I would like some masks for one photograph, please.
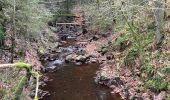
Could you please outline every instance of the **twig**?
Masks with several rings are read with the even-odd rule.
[[[36,72],[32,71],[34,72],[30,72],[35,75],[36,79],[36,88],[34,100],[38,100],[38,94],[39,84],[39,80],[40,76],[38,72]]]

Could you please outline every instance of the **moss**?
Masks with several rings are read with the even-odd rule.
[[[0,10],[0,40],[3,40],[5,35],[4,32],[5,34],[5,30],[3,25],[4,21],[4,16],[2,12]]]
[[[5,35],[4,33],[4,29],[1,23],[0,24],[0,40],[3,40]]]
[[[108,52],[108,47],[107,46],[103,46],[97,50],[97,52],[102,54],[103,55]]]
[[[170,90],[170,82],[167,86],[167,89]]]
[[[168,67],[163,67],[160,69],[162,73],[166,74],[170,74],[170,68]]]
[[[38,97],[36,96],[35,95],[34,100],[38,100]]]
[[[165,56],[170,62],[170,53],[168,52],[166,52],[165,55]]]
[[[2,99],[2,98],[6,93],[7,92],[3,89],[0,89],[0,99]]]
[[[15,67],[20,68],[26,68],[30,69],[33,65],[21,62],[17,62],[19,63],[15,63]]]

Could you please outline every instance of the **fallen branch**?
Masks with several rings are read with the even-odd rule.
[[[10,64],[0,64],[0,68],[16,68],[14,67],[22,69],[26,69],[27,72],[26,75],[25,74],[19,82],[16,88],[15,87],[14,96],[14,100],[19,100],[21,96],[23,89],[23,88],[27,81],[31,76],[32,65],[30,64],[19,62],[18,63]],[[39,76],[35,75],[37,76],[37,82],[39,80]],[[36,100],[38,100],[37,98]]]
[[[0,69],[3,68],[1,69],[13,67],[16,65],[14,64],[0,64]]]
[[[0,64],[0,69],[3,68],[9,68],[13,67],[22,68],[30,69],[32,66],[33,65],[25,63],[19,62],[18,63],[10,64]]]
[[[40,74],[37,72],[33,72],[35,71],[31,72],[32,75],[33,73],[36,78],[36,89],[35,93],[34,100],[38,100],[38,96],[39,84]]]

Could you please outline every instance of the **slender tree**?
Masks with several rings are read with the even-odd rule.
[[[13,63],[13,59],[14,47],[14,43],[15,29],[15,20],[16,6],[16,2],[17,1],[13,0],[13,31],[11,35],[11,39],[12,43],[11,48],[11,61],[9,62]]]
[[[155,36],[156,34],[156,41],[159,46],[163,40],[163,36],[161,32],[163,20],[163,16],[164,16],[162,8],[163,6],[162,2],[164,1],[162,0],[156,0],[155,3],[155,7],[156,7],[155,11],[155,15],[156,29]]]

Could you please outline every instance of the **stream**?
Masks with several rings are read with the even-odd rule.
[[[81,48],[75,45],[76,37],[74,33],[75,32],[71,32],[63,34],[62,32],[58,33],[62,41],[64,41],[63,46],[59,47],[60,53],[56,53],[56,57],[55,60],[51,61],[45,61],[44,63],[45,69],[46,71],[42,74],[49,79],[45,83],[46,85],[40,87],[44,91],[48,91],[48,95],[43,96],[42,100],[120,100],[119,98],[121,97],[114,95],[110,94],[111,90],[108,87],[97,84],[94,82],[94,78],[96,75],[96,71],[100,69],[100,64],[98,63],[94,63],[86,64],[88,63],[70,62],[66,62],[65,60],[67,55],[75,53],[81,51]]]

